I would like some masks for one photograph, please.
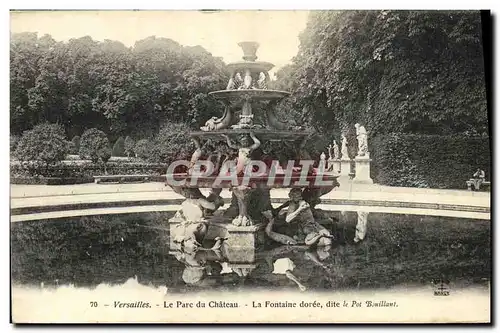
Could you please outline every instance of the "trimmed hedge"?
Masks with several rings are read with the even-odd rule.
[[[89,183],[93,183],[95,179],[91,178],[74,178],[76,177],[68,178],[46,177],[35,177],[21,178],[13,177],[9,179],[11,184],[24,185],[68,185]]]
[[[11,178],[69,178],[91,179],[93,182],[93,176],[104,174],[103,167],[99,165],[89,163],[81,164],[61,164],[45,167],[41,167],[35,163],[23,163],[19,164],[11,164],[10,169],[10,174]],[[108,175],[122,175],[145,174],[150,174],[154,176],[161,176],[167,173],[168,164],[144,163],[118,163],[108,162],[106,166]],[[177,170],[181,172],[186,170]]]
[[[430,135],[393,134],[375,137],[371,143],[370,152],[372,159],[372,177],[374,181],[382,185],[412,187],[424,187],[448,189],[466,189],[465,181],[471,178],[478,167],[483,168],[489,181],[491,174],[491,155],[489,137],[483,137],[448,136]]]

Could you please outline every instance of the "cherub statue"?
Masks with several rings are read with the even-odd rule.
[[[261,143],[255,136],[251,131],[250,136],[253,141],[253,145],[250,141],[248,135],[244,134],[239,137],[239,143],[232,142],[230,138],[226,135],[224,135],[227,141],[228,146],[234,149],[238,149],[237,169],[237,173],[243,172],[250,160],[251,153],[259,147]]]
[[[277,242],[287,245],[291,245],[304,244],[308,246],[328,246],[332,244],[333,235],[325,228],[315,220],[310,205],[304,199],[302,195],[302,190],[298,188],[292,188],[289,193],[290,200],[272,211],[267,211],[262,214],[267,217],[269,222],[266,228],[266,235]],[[275,231],[275,225],[280,224],[275,220],[280,214],[281,209],[288,207],[285,217],[285,223],[295,223],[298,227],[298,233],[293,235],[281,234]]]
[[[234,88],[237,89],[244,89],[244,83],[240,73],[238,71],[234,77]]]
[[[194,167],[201,156],[202,154],[202,147],[200,141],[196,138],[192,138],[193,142],[195,143],[196,149],[193,153],[191,158],[190,163],[188,167],[188,174],[192,174],[193,170],[194,172]]]
[[[263,72],[259,73],[259,79],[257,81],[257,89],[267,89],[266,76]]]

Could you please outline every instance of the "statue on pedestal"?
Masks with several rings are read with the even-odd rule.
[[[326,155],[323,151],[320,156],[320,160],[324,162],[326,159]]]
[[[358,123],[356,124],[355,124],[358,143],[358,156],[363,156],[367,155],[368,151],[367,132],[364,126],[362,126]]]
[[[341,152],[343,161],[344,160],[348,160],[350,159],[349,157],[347,145],[348,142],[346,136],[344,135],[342,135],[342,147]]]
[[[340,159],[339,158],[339,147],[335,140],[334,139],[333,146],[333,158],[336,160]]]
[[[328,159],[329,161],[332,160],[334,155],[333,151],[333,147],[331,144],[327,147],[328,149]]]

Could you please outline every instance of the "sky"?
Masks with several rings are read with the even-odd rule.
[[[205,13],[198,11],[141,11],[39,11],[11,12],[10,19],[11,33],[22,32],[38,32],[39,36],[50,34],[57,42],[89,35],[95,40],[111,39],[120,41],[127,46],[133,46],[136,41],[151,36],[171,38],[183,45],[190,46],[201,45],[214,56],[221,57],[227,63],[241,60],[242,54],[241,48],[237,45],[239,41],[250,40],[257,41],[260,45],[257,55],[259,61],[267,61],[276,65],[272,72],[290,62],[297,53],[299,45],[298,35],[306,28],[308,11],[281,10],[275,11],[250,11],[236,10]]]

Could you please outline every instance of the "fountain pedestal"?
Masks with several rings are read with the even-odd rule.
[[[270,189],[274,188],[299,189],[305,201],[309,203],[312,214],[321,215],[313,208],[321,202],[320,197],[328,193],[338,186],[339,171],[343,168],[346,175],[350,174],[350,160],[343,166],[340,160],[334,161],[334,172],[324,172],[323,168],[313,168],[312,164],[304,167],[296,165],[303,160],[311,160],[310,154],[304,146],[313,133],[302,125],[287,121],[286,116],[277,116],[278,103],[291,94],[286,91],[269,89],[270,78],[268,72],[275,66],[269,62],[256,61],[257,42],[243,42],[239,44],[244,52],[243,60],[226,65],[231,74],[225,90],[211,91],[209,95],[224,104],[224,113],[221,118],[215,117],[210,118],[199,131],[189,132],[197,148],[192,154],[189,166],[167,174],[167,184],[188,200],[175,217],[169,220],[170,236],[170,244],[190,244],[184,240],[194,238],[200,243],[221,238],[230,251],[225,255],[232,268],[239,276],[246,276],[254,267],[256,249],[264,244],[266,219],[267,213],[272,210]],[[253,174],[255,170],[246,168],[257,161],[269,168],[273,157],[265,154],[261,145],[274,141],[280,142],[287,141],[295,148],[293,169],[281,173],[259,170],[258,174]],[[217,155],[215,169],[204,174],[194,172],[202,160],[211,161],[212,155]],[[222,187],[232,190],[231,204],[224,212],[220,208],[223,200],[220,196]],[[221,153],[210,152],[217,142],[223,142],[229,151],[223,161]],[[206,196],[199,190],[203,188],[210,189],[213,195]],[[234,173],[224,166],[225,162],[236,167]],[[322,185],[318,185],[318,180],[323,181]],[[205,144],[210,140],[211,144]]]
[[[353,182],[357,183],[368,184],[373,184],[373,181],[370,176],[370,162],[372,161],[369,156],[369,153],[367,153],[363,156],[356,156],[355,160],[356,170],[355,179],[354,177]]]

